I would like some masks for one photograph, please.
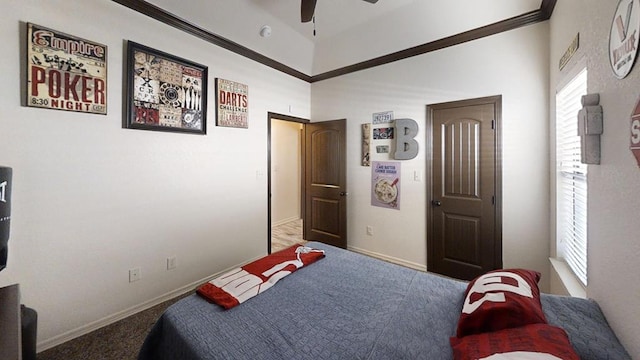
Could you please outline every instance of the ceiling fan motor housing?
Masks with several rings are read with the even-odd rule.
[[[302,23],[311,21],[313,19],[314,15],[315,8],[317,0],[301,0],[301,19]],[[374,4],[379,0],[362,0],[367,2],[373,4]]]

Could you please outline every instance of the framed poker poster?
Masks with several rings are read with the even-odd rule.
[[[34,107],[106,115],[107,111],[107,46],[31,23],[27,23],[27,93],[26,106]]]
[[[127,54],[125,99],[126,109],[123,123],[124,127],[135,129],[182,132],[206,135],[207,85],[208,67],[129,41],[127,45]]]

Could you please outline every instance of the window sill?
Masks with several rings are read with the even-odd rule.
[[[575,297],[586,298],[586,290],[582,283],[578,280],[569,267],[564,261],[554,258],[549,258],[553,269],[558,276],[562,284],[569,294],[571,296]]]

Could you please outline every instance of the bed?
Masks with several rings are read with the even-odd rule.
[[[450,337],[454,336],[465,298],[467,283],[407,268],[321,243],[311,242],[307,246],[326,251],[324,258],[285,277],[268,290],[229,310],[225,310],[195,294],[172,304],[157,321],[148,335],[139,353],[139,360],[194,359],[453,359]],[[597,304],[591,300],[541,294],[541,304],[548,323],[563,328],[580,359],[630,359],[612,331]]]

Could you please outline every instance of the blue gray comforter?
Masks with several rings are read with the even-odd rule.
[[[325,258],[286,277],[269,290],[230,310],[226,310],[195,295],[185,298],[167,309],[151,330],[139,354],[139,360],[242,359],[452,359],[449,338],[453,335],[462,306],[466,283],[410,269],[319,243],[310,243],[309,246],[326,250]],[[597,304],[590,300],[544,295],[542,304],[549,323],[562,327],[567,331],[574,347],[583,359],[630,359],[607,324]]]

